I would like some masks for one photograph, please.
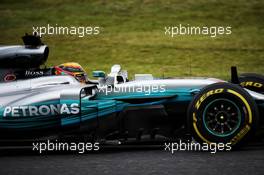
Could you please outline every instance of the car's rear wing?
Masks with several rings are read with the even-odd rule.
[[[26,36],[22,37],[24,44],[25,45],[1,46],[0,49],[0,69],[16,69],[20,68],[21,69],[38,68],[47,61],[47,60],[49,53],[49,48],[41,42],[40,37],[35,35],[25,35]]]

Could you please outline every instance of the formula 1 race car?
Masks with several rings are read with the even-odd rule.
[[[0,137],[1,143],[6,142],[52,138],[58,139],[70,136],[100,141],[107,141],[118,140],[119,144],[131,141],[136,142],[163,140],[172,140],[187,136],[194,138],[197,142],[216,143],[229,143],[234,146],[249,140],[259,129],[263,121],[264,96],[262,91],[263,81],[258,75],[248,74],[238,77],[236,72],[236,68],[232,68],[231,82],[213,78],[168,78],[163,79],[155,78],[150,74],[136,74],[134,80],[128,80],[127,72],[121,69],[121,65],[114,65],[108,75],[101,71],[94,71],[93,76],[99,80],[89,80],[85,83],[72,74],[77,69],[70,69],[66,66],[68,72],[58,75],[51,72],[37,77],[23,78],[0,83]],[[40,71],[39,64],[45,62],[44,51],[36,59],[38,63],[33,64],[34,60],[29,61],[35,66],[19,68],[25,71],[30,68],[33,75],[35,70]],[[29,59],[32,55],[28,54],[27,49],[32,53],[32,49],[40,50],[44,46],[29,47],[25,46],[23,54],[28,55],[21,57],[20,61]],[[0,55],[0,63],[4,57],[5,63],[8,58]],[[78,72],[84,71],[79,67]],[[2,68],[2,72],[6,72],[6,69]],[[8,63],[9,70],[12,69]]]

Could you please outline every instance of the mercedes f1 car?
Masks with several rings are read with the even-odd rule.
[[[136,74],[134,80],[128,80],[127,72],[121,69],[121,65],[114,65],[108,75],[101,71],[94,71],[93,76],[99,80],[86,80],[84,84],[77,75],[86,75],[81,67],[76,68],[76,64],[71,68],[67,65],[59,66],[59,69],[49,68],[42,69],[38,67],[46,61],[48,52],[47,47],[38,41],[36,45],[31,42],[25,46],[5,47],[0,48],[0,55],[1,74],[4,78],[0,84],[0,140],[7,142],[14,140],[54,138],[58,139],[73,135],[79,137],[94,140],[117,140],[122,143],[130,141],[141,142],[145,140],[172,140],[187,136],[194,138],[197,142],[218,143],[231,143],[231,145],[238,145],[253,137],[263,122],[263,109],[264,105],[263,80],[261,76],[253,74],[245,74],[238,77],[234,66],[232,70],[232,77],[230,82],[213,78],[155,78],[150,74]],[[24,76],[28,71],[32,76],[28,77]],[[56,71],[63,72],[63,74],[55,74]],[[17,67],[16,61],[21,63]]]

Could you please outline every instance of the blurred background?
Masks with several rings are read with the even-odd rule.
[[[31,34],[34,26],[47,26],[47,24],[62,26],[100,26],[100,34],[95,36],[86,36],[81,38],[76,35],[44,35],[41,40],[50,47],[50,55],[46,66],[56,65],[71,61],[79,62],[85,69],[90,77],[93,70],[102,70],[109,72],[112,64],[119,64],[130,73],[128,77],[132,78],[134,73],[152,73],[157,77],[178,76],[207,76],[228,79],[230,66],[234,65],[238,66],[239,72],[255,72],[264,74],[264,0],[241,0],[233,1],[225,0],[221,1],[213,0],[118,0],[36,0],[29,1],[18,0],[0,0],[0,45],[15,44],[22,44],[21,36],[26,32]],[[172,38],[165,34],[164,26],[177,26],[180,24],[194,26],[232,26],[232,35],[220,35],[214,38],[200,35],[183,35]]]

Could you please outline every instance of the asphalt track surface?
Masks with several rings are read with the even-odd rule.
[[[176,152],[172,154],[164,150],[164,148],[149,147],[131,148],[110,148],[94,153],[79,154],[75,153],[59,154],[33,154],[27,151],[7,153],[5,151],[0,154],[0,175],[17,174],[24,174],[28,175],[33,174],[83,174],[87,175],[94,174],[113,174],[117,175],[122,174],[200,174],[211,174],[216,175],[221,174],[248,174],[253,175],[255,174],[264,175],[264,145],[260,146],[249,146],[237,151],[227,152],[218,152],[215,154],[208,152],[191,152],[187,151],[181,152]]]

